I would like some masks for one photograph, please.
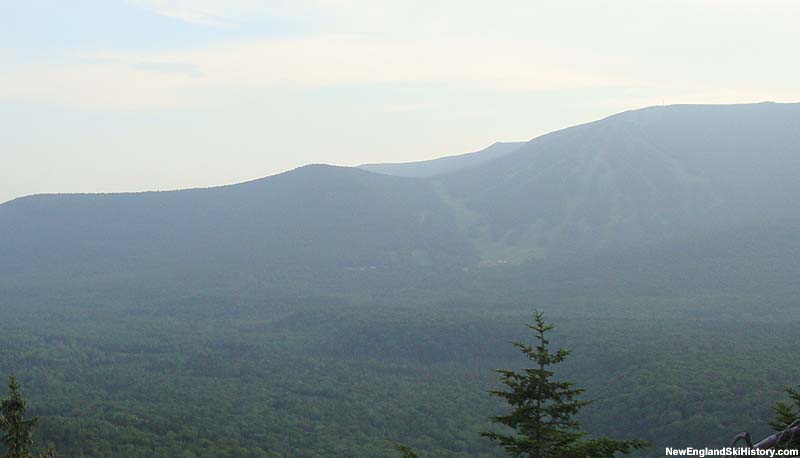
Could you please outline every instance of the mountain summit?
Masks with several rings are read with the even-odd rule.
[[[460,203],[473,219],[467,230],[491,246],[507,247],[506,252],[516,256],[556,255],[560,253],[631,246],[708,233],[732,227],[797,219],[800,181],[800,104],[765,103],[742,105],[680,105],[649,108],[627,112],[539,137],[509,154],[480,167],[441,177],[451,199]]]
[[[579,254],[666,242],[755,226],[796,223],[800,212],[800,104],[765,103],[742,105],[676,105],[631,111],[548,134],[523,144],[496,144],[482,152],[430,162],[352,168],[317,165],[246,183],[207,189],[127,194],[29,196],[0,205],[0,269],[8,275],[58,270],[80,276],[190,265],[194,268],[252,272],[306,270],[334,271],[391,267],[459,269],[487,262],[541,261]]]

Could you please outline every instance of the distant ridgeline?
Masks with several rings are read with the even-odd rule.
[[[749,431],[755,439],[769,436],[774,403],[800,379],[800,367],[792,361],[800,341],[800,104],[765,103],[742,105],[675,105],[630,111],[519,143],[498,143],[480,152],[415,163],[366,165],[354,168],[312,165],[255,181],[213,188],[144,193],[35,195],[0,204],[0,375],[16,373],[32,400],[42,444],[56,443],[59,454],[73,457],[266,457],[385,458],[397,456],[396,443],[406,443],[424,457],[497,458],[504,455],[479,435],[504,408],[486,392],[498,388],[494,369],[525,364],[507,343],[520,336],[533,308],[544,310],[559,326],[552,340],[576,351],[563,368],[563,377],[587,388],[595,400],[579,417],[586,430],[603,436],[648,439],[652,456],[663,456],[663,446],[729,446],[733,432]]]
[[[800,104],[764,104],[719,106],[687,105],[646,108],[544,135],[526,143],[498,143],[480,152],[416,163],[367,165],[357,168],[313,165],[275,176],[236,185],[168,192],[89,195],[40,195],[17,199],[0,206],[0,252],[6,261],[1,267],[3,275],[49,273],[89,276],[159,269],[168,261],[206,274],[217,269],[249,275],[271,270],[321,273],[360,268],[424,268],[447,270],[530,261],[543,261],[702,237],[728,230],[797,226],[800,189]]]

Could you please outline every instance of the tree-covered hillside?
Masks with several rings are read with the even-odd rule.
[[[457,201],[464,227],[487,259],[512,260],[561,256],[602,249],[613,249],[712,233],[727,229],[773,222],[798,222],[799,208],[796,197],[800,191],[800,104],[762,104],[744,105],[681,105],[649,108],[624,113],[536,138],[515,152],[479,167],[440,177],[453,202]]]
[[[532,309],[541,309],[559,326],[553,343],[575,350],[563,376],[587,388],[596,401],[580,415],[587,431],[612,437],[646,439],[654,445],[643,456],[663,456],[663,446],[725,446],[741,430],[762,438],[785,387],[800,382],[800,369],[791,361],[799,342],[800,211],[794,197],[800,194],[800,104],[760,104],[739,106],[672,106],[629,112],[534,139],[516,151],[469,168],[426,179],[391,176],[347,167],[311,166],[239,185],[159,193],[31,196],[0,205],[0,374],[17,373],[41,420],[42,445],[53,441],[65,457],[272,457],[376,458],[397,456],[396,443],[406,443],[425,457],[499,458],[500,452],[479,434],[504,407],[487,392],[498,387],[494,370],[525,364],[507,342],[520,338]]]
[[[520,267],[472,270],[453,275],[427,272],[424,277],[378,270],[351,272],[313,290],[306,282],[269,284],[248,279],[222,286],[167,283],[142,284],[133,289],[92,287],[55,294],[23,286],[4,288],[0,372],[17,372],[42,419],[41,439],[55,442],[67,456],[178,456],[395,457],[395,442],[410,444],[426,457],[500,457],[498,451],[478,435],[503,408],[487,392],[498,387],[494,369],[520,367],[525,361],[507,344],[523,335],[532,308],[543,308],[559,326],[552,342],[575,350],[562,375],[586,388],[596,402],[581,415],[586,430],[615,437],[647,439],[654,444],[642,456],[660,456],[663,446],[724,446],[741,430],[765,437],[775,401],[783,398],[783,387],[800,381],[797,365],[785,363],[798,344],[797,269],[795,253],[776,249],[791,238],[751,239],[734,238],[728,248],[701,240],[648,249],[657,255],[646,260],[639,251],[596,258],[594,263],[563,265],[551,271],[526,270]],[[754,286],[758,279],[771,277],[770,269],[785,272],[772,283]],[[755,284],[740,282],[751,265]],[[684,260],[698,259],[696,270],[687,270]]]
[[[654,107],[625,113],[539,137],[526,144],[500,144],[483,152],[454,157],[460,161],[482,159],[475,165],[427,178],[407,178],[367,172],[361,169],[315,165],[239,185],[169,192],[89,195],[38,195],[0,204],[0,273],[21,277],[49,272],[68,277],[90,278],[110,272],[204,274],[212,278],[220,272],[259,276],[265,272],[310,273],[336,276],[341,270],[398,267],[455,270],[493,263],[553,260],[606,250],[627,248],[767,224],[798,224],[800,212],[795,196],[800,194],[800,104],[772,104]]]
[[[39,195],[19,199],[0,206],[0,272],[9,277],[52,273],[60,277],[93,277],[113,273],[144,275],[155,269],[163,275],[214,274],[236,272],[255,275],[276,270],[288,275],[297,272],[381,268],[404,265],[417,266],[470,264],[476,259],[470,244],[457,234],[452,210],[431,195],[436,195],[432,184],[414,179],[379,175],[356,169],[314,165],[272,177],[231,186],[170,192],[88,195]]]

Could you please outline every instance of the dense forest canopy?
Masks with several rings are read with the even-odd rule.
[[[386,175],[353,168],[313,166],[235,186],[162,193],[34,196],[0,204],[0,374],[15,373],[24,384],[43,444],[54,443],[65,457],[393,457],[403,442],[425,457],[501,457],[503,452],[480,436],[504,407],[488,393],[499,388],[494,369],[523,367],[525,360],[507,344],[519,337],[534,307],[559,325],[552,339],[575,351],[563,367],[563,376],[588,389],[595,402],[581,412],[579,420],[592,434],[645,439],[653,444],[642,456],[662,456],[663,446],[725,446],[741,430],[759,438],[769,435],[774,403],[800,381],[800,368],[791,361],[798,345],[800,252],[796,195],[800,194],[800,104],[759,104],[736,106],[670,106],[630,112],[540,137],[482,163],[446,170],[423,178]]]

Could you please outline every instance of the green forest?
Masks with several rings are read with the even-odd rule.
[[[420,280],[412,291],[383,289],[383,296],[368,299],[345,292],[310,298],[242,284],[234,290],[211,288],[183,296],[167,290],[142,289],[136,297],[97,287],[47,301],[32,294],[6,295],[0,325],[0,372],[16,374],[31,401],[31,414],[40,417],[36,444],[56,446],[61,457],[397,457],[397,444],[406,444],[424,457],[502,457],[504,453],[480,434],[492,427],[491,417],[504,413],[504,404],[489,392],[500,387],[496,369],[521,369],[528,361],[509,343],[526,337],[533,305],[498,295],[491,303],[476,292],[467,298],[428,288]],[[688,291],[684,297],[671,290],[669,298],[608,288],[603,293],[569,298],[557,290],[531,294],[532,302],[558,325],[552,336],[553,346],[570,348],[573,353],[559,368],[558,375],[587,389],[586,398],[594,401],[577,415],[584,429],[592,434],[648,441],[652,446],[639,452],[640,456],[661,456],[665,446],[727,446],[736,433],[748,431],[755,439],[771,434],[775,402],[788,399],[783,389],[800,381],[800,369],[790,361],[797,344],[797,322],[790,314],[750,317],[727,298]],[[483,287],[473,276],[435,281],[456,290]],[[712,311],[726,308],[731,315],[689,318],[687,303]]]
[[[579,425],[585,436],[556,432],[564,444],[590,443],[610,453],[629,451],[636,457],[661,457],[666,447],[714,448],[759,441],[793,424],[797,417],[800,272],[800,104],[761,103],[741,105],[671,105],[630,111],[544,135],[474,164],[486,152],[408,166],[380,167],[391,176],[353,167],[314,165],[234,185],[163,192],[35,195],[0,204],[0,378],[14,373],[37,420],[33,455],[54,446],[59,457],[88,458],[387,458],[413,454],[423,458],[499,458],[508,456],[511,430],[540,431],[534,423],[508,418],[517,406],[498,393],[514,389],[508,377],[542,358],[557,363],[554,379],[575,385],[548,385],[541,366],[529,386],[554,387],[569,412],[562,425]],[[569,358],[541,356],[529,326],[536,309],[557,326],[547,335],[553,350],[570,349]],[[570,405],[572,393],[592,403]]]

